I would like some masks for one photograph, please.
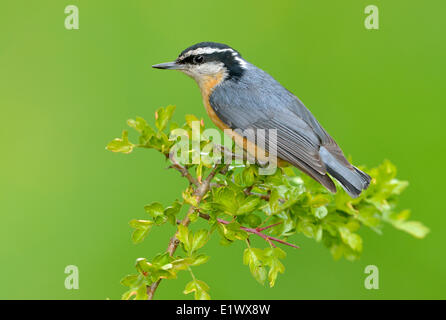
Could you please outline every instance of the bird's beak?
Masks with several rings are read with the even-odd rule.
[[[162,63],[154,65],[152,65],[152,68],[163,69],[168,69],[175,70],[182,69],[182,65],[178,64],[175,62],[169,62],[165,63]]]

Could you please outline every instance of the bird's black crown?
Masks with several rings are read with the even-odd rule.
[[[181,52],[179,56],[185,55],[188,52],[193,51],[197,49],[203,48],[220,49],[228,49],[232,50],[238,54],[240,56],[239,52],[229,46],[225,44],[214,42],[201,42],[187,48]]]

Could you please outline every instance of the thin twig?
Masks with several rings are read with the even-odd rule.
[[[181,165],[177,162],[175,157],[174,154],[171,154],[170,157],[172,164],[169,168],[173,168],[180,172],[182,175],[182,176],[187,178],[189,182],[197,187],[199,186],[199,183],[197,179],[190,174],[186,167]]]
[[[282,224],[282,222],[279,222],[271,225],[269,225],[265,227],[260,228],[258,227],[255,229],[258,231],[262,231],[273,227],[277,225]]]
[[[264,234],[260,231],[254,228],[250,228],[241,226],[240,229],[245,230],[246,232],[254,234],[259,236],[268,242],[273,241],[289,246],[299,249],[300,247],[291,243],[285,241],[278,238],[274,237]],[[217,219],[217,221],[223,224],[228,224],[231,222],[221,219]],[[264,227],[267,229],[273,226],[272,224],[271,226]]]
[[[278,223],[261,228],[250,228],[242,226],[239,228],[249,233],[254,234],[262,238],[266,241],[270,243],[274,246],[275,245],[270,242],[273,241],[289,246],[299,249],[300,247],[291,243],[285,241],[275,237],[264,234],[262,231],[268,229],[277,225],[281,223],[282,222]],[[228,221],[218,218],[217,220],[218,222],[226,225],[231,223],[232,222]],[[207,214],[200,213],[199,216],[204,219],[209,220],[210,216]]]
[[[204,182],[209,188],[210,184],[210,183],[217,173],[223,171],[227,170],[227,169],[229,166],[229,164],[227,164],[222,168],[220,168],[220,164],[216,164],[218,165],[215,165],[211,172],[210,172],[208,176]]]
[[[197,179],[190,174],[186,167],[182,166],[178,164],[173,164],[168,168],[173,168],[175,169],[181,173],[183,177],[186,177],[190,183],[196,186],[199,186],[199,183]]]

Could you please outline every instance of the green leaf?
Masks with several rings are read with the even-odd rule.
[[[190,251],[191,254],[195,251],[204,246],[208,240],[208,231],[204,229],[201,229],[193,234],[193,239],[191,244]]]
[[[167,217],[164,213],[164,209],[162,205],[158,202],[154,202],[154,203],[144,206],[145,211],[152,217],[157,225],[163,224],[163,223],[167,221]]]
[[[392,215],[392,217],[394,220],[401,221],[406,221],[410,216],[410,210],[404,210],[396,214]]]
[[[161,152],[161,153],[168,154],[172,145],[176,142],[169,140],[168,136],[164,133],[165,132],[160,131],[154,135],[150,137],[146,143],[147,148],[148,147],[153,148]]]
[[[136,117],[136,119],[129,119],[127,122],[128,125],[133,128],[140,133],[139,143],[144,145],[149,141],[151,137],[155,135],[155,131],[147,124],[146,120],[140,117]]]
[[[192,127],[192,122],[196,121],[200,121],[199,120],[196,116],[189,114],[185,116],[186,122],[189,127]]]
[[[284,259],[286,256],[286,254],[282,249],[278,248],[268,248],[264,250],[265,261],[266,263],[270,268],[268,274],[268,278],[270,287],[274,287],[278,274],[279,273],[284,273],[285,269],[284,265],[281,263],[279,259]]]
[[[328,211],[326,207],[325,206],[321,206],[314,209],[314,215],[319,219],[323,219],[328,213]]]
[[[275,188],[271,190],[269,202],[269,215],[278,210],[278,206],[279,208],[281,198],[279,192],[277,188]]]
[[[131,297],[136,294],[136,291],[129,290],[125,292],[124,292],[121,297],[121,300],[130,300]]]
[[[151,265],[147,260],[146,258],[138,258],[137,260],[136,258],[135,266],[138,272],[142,273],[146,273],[150,271],[151,267]]]
[[[311,200],[311,206],[314,208],[316,208],[327,205],[331,200],[329,195],[321,194],[316,194]]]
[[[262,219],[258,216],[254,214],[250,214],[246,216],[244,220],[251,228],[255,228],[259,226],[262,222]]]
[[[256,173],[255,166],[251,165],[253,166],[249,166],[244,169],[241,176],[242,176],[242,182],[245,186],[249,186],[248,187],[253,185],[255,180],[255,175]]]
[[[356,215],[357,219],[366,226],[370,227],[374,230],[377,231],[377,227],[381,224],[381,217],[378,210],[377,210],[375,206],[367,205],[363,205]]]
[[[270,224],[279,223],[281,224],[275,226],[275,227],[271,228],[271,232],[276,235],[280,237],[280,236],[284,236],[287,237],[295,233],[296,233],[296,219],[292,213],[290,212],[282,212],[276,215],[275,215]]]
[[[176,236],[181,243],[183,244],[184,248],[188,253],[189,251],[192,246],[193,236],[192,238],[189,234],[189,231],[187,227],[181,224],[179,224],[178,227],[178,231]]]
[[[341,257],[345,257],[347,260],[352,261],[356,260],[359,256],[358,252],[355,251],[346,245],[342,243],[336,243],[338,244],[333,244],[330,250],[335,260],[339,260]]]
[[[234,201],[236,198],[235,192],[228,187],[221,187],[216,190],[214,194],[214,201],[222,211],[228,214],[232,215],[236,214],[236,213],[238,209],[238,205],[237,201]]]
[[[122,296],[122,300],[128,300],[132,298],[132,297],[136,300],[147,300],[147,296],[143,293],[147,291],[146,290],[148,283],[144,276],[140,274],[138,275],[129,275],[125,277],[121,280],[121,284],[129,288],[129,290],[125,292]]]
[[[260,202],[260,198],[259,198],[256,196],[248,196],[246,199],[241,202],[236,214],[238,215],[242,215],[244,214],[253,212],[256,209]]]
[[[189,268],[189,266],[193,265],[194,261],[192,258],[180,258],[171,262],[172,266],[172,268],[176,271],[185,270]]]
[[[133,151],[134,145],[129,141],[128,136],[128,132],[124,129],[122,133],[122,138],[116,138],[107,145],[106,149],[113,152],[118,152],[127,154]]]
[[[147,291],[147,287],[146,285],[142,285],[138,287],[136,291],[136,295],[135,300],[147,300],[148,298]]]
[[[156,119],[155,124],[159,131],[160,131],[164,130],[167,124],[171,118],[175,109],[175,106],[170,105],[165,108],[159,108],[156,112]]]
[[[406,232],[417,238],[421,239],[425,237],[430,231],[430,229],[425,226],[420,222],[416,221],[405,221],[403,222],[395,222],[394,225],[396,228]]]
[[[192,292],[194,292],[194,296],[195,300],[210,300],[210,296],[208,292],[209,290],[209,286],[204,282],[203,281],[194,279],[187,284],[184,291],[183,290],[184,294],[188,294]]]
[[[182,205],[179,201],[175,201],[172,205],[166,208],[165,207],[164,214],[172,225],[176,225],[176,215],[180,212]]]
[[[310,219],[306,218],[301,218],[296,227],[299,232],[303,233],[306,237],[310,238],[314,238],[316,236],[317,230],[316,225]]]
[[[392,194],[396,195],[400,195],[409,185],[409,182],[407,181],[403,181],[395,179],[392,179],[388,184],[390,189],[392,190]]]
[[[159,266],[163,266],[168,264],[172,261],[172,257],[166,252],[159,254],[154,257],[152,261],[153,264],[155,265],[155,264]]]
[[[267,272],[265,267],[263,265],[262,261],[264,258],[262,249],[252,248],[246,248],[244,252],[243,259],[244,264],[249,266],[250,271],[253,276],[259,283],[264,284],[267,276]]]
[[[145,130],[148,125],[145,119],[141,118],[142,117],[138,117],[135,119],[131,119],[127,120],[127,124],[131,127],[133,128],[140,133],[141,133]]]
[[[235,222],[228,224],[227,225],[219,223],[218,225],[218,229],[221,235],[226,239],[230,241],[239,240],[243,240],[247,239],[249,235],[248,234],[245,230],[241,229],[241,225],[237,222]]]
[[[133,288],[139,286],[141,281],[141,275],[128,275],[122,279],[121,280],[121,284],[127,287]]]
[[[195,207],[199,206],[196,198],[191,192],[193,191],[189,189],[182,193],[182,196],[185,202]]]
[[[339,230],[341,237],[342,241],[354,250],[358,252],[362,252],[362,239],[358,234],[354,233],[352,233],[349,229],[345,227],[340,227]]]
[[[137,271],[141,273],[145,277],[152,283],[160,279],[173,279],[177,277],[176,272],[179,271],[175,269],[172,263],[173,259],[168,253],[158,254],[153,260],[152,263],[148,262],[146,258],[141,258],[137,259],[135,264]]]
[[[195,251],[204,246],[208,239],[208,230],[202,229],[194,233],[188,230],[189,229],[182,224],[178,225],[178,230],[177,237],[184,246],[185,251],[191,256]]]
[[[134,219],[129,222],[129,223],[131,227],[135,228],[135,229],[132,234],[132,239],[133,243],[137,244],[142,242],[145,238],[150,230],[153,224],[153,221],[145,220],[140,220]]]
[[[132,298],[135,300],[147,300],[147,289],[148,283],[145,277],[141,275],[131,275],[127,276],[121,280],[121,284],[125,285],[125,286],[129,287],[129,290],[125,292],[122,296],[121,300],[129,300]]]
[[[205,263],[209,260],[209,256],[208,256],[204,254],[199,254],[199,255],[192,257],[193,261],[191,265],[192,266],[197,266]]]

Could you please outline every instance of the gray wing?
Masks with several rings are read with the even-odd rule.
[[[210,98],[210,104],[220,119],[232,129],[239,129],[249,132],[246,136],[248,140],[258,143],[263,143],[268,149],[268,141],[258,141],[265,136],[257,135],[249,135],[257,129],[277,129],[277,156],[298,167],[334,192],[336,190],[334,184],[326,174],[326,168],[321,159],[319,152],[320,146],[324,145],[327,149],[345,159],[339,147],[320,125],[308,109],[291,93],[265,72],[251,65],[242,78],[238,82],[230,81],[225,81],[215,89]]]

